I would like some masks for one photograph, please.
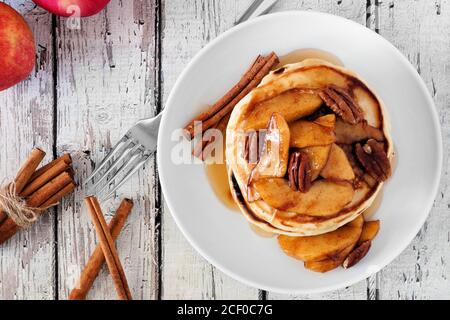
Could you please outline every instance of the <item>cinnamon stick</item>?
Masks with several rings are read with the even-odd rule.
[[[201,140],[196,143],[193,149],[192,155],[193,155],[201,160],[204,160],[203,150],[205,149],[207,145],[208,145],[215,140],[211,138],[207,140],[205,140],[202,136]]]
[[[73,288],[69,295],[69,300],[84,300],[93,284],[102,266],[105,261],[105,257],[102,250],[101,245],[97,245],[94,251],[80,276],[79,282],[75,288]],[[108,228],[114,241],[117,239],[125,223],[125,222],[133,207],[133,202],[129,199],[123,199],[115,214],[109,223]]]
[[[114,282],[117,293],[120,299],[125,300],[130,300],[132,299],[130,290],[126,279],[125,274],[116,249],[113,238],[108,228],[99,204],[96,198],[92,196],[85,198],[85,202],[94,225],[108,268]]]
[[[16,194],[20,194],[25,187],[28,182],[30,181],[33,174],[45,156],[45,152],[38,148],[33,148],[29,155],[27,159],[22,165],[19,170],[14,180],[15,186],[15,190]],[[0,226],[8,218],[7,214],[0,209]]]
[[[203,132],[207,130],[213,126],[218,121],[228,113],[231,112],[238,102],[248,94],[252,90],[258,86],[261,81],[270,71],[273,66],[278,63],[278,57],[273,52],[269,57],[268,61],[266,63],[247,86],[231,101],[212,117],[203,122],[202,127]]]
[[[30,180],[33,174],[45,156],[45,152],[38,148],[34,148],[31,152],[27,160],[23,164],[19,170],[16,176],[15,181],[15,188],[16,194],[20,194]]]
[[[203,152],[207,146],[215,141],[214,139],[209,139],[205,141],[202,136],[202,139],[199,141],[197,143],[194,147],[192,154],[196,157],[202,160],[206,160],[205,159]],[[214,126],[217,130],[221,131],[223,136],[221,137],[225,138],[226,132],[226,128],[228,124],[231,114],[231,112],[226,115]],[[225,144],[225,140],[224,138],[224,142]]]
[[[26,197],[30,195],[51,180],[63,172],[68,170],[71,167],[64,161],[57,161],[53,166],[49,166],[47,170],[42,171],[41,175],[37,176],[32,182],[28,184],[22,192],[20,196]]]
[[[37,208],[41,206],[54,195],[72,181],[72,177],[70,173],[66,172],[63,172],[53,179],[48,182],[48,183],[37,190],[31,196],[27,201],[28,206],[31,207]]]
[[[238,82],[223,96],[207,110],[202,113],[188,124],[185,129],[189,132],[193,130],[194,122],[197,121],[203,121],[207,119],[219,111],[225,105],[231,101],[238,93],[244,89],[256,74],[262,67],[266,63],[266,59],[259,54],[250,67],[244,74]]]
[[[194,134],[194,123],[197,121],[202,121],[203,125],[202,132],[204,132],[215,124],[229,112],[233,109],[236,104],[255,87],[259,84],[262,79],[278,61],[278,56],[273,52],[266,57],[258,56],[252,65],[242,77],[238,83],[232,88],[210,108],[191,121],[184,129],[185,133],[188,138],[193,138]]]
[[[51,206],[55,205],[63,198],[70,193],[76,189],[77,185],[75,182],[70,182],[69,184],[65,186],[40,206],[42,211]]]
[[[230,113],[226,114],[218,123],[216,126],[216,129],[221,131],[224,134],[226,134],[226,129],[231,115],[231,111]],[[225,138],[225,135],[224,136]]]
[[[26,202],[29,207],[34,208],[45,208],[49,206],[54,203],[46,204],[51,200],[58,198],[58,202],[65,194],[60,193],[65,187],[73,182],[71,177],[69,173],[63,172],[45,185],[40,188],[34,193],[30,197]],[[0,226],[0,244],[4,243],[4,242],[10,238],[21,229],[9,216],[4,221]]]
[[[43,166],[34,172],[28,181],[32,182],[37,178],[56,165],[60,162],[63,162],[67,164],[67,165],[71,165],[72,161],[70,154],[63,154],[62,156],[54,160]]]

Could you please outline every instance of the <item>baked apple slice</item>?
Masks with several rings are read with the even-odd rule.
[[[258,193],[253,190],[252,184],[254,180],[256,180],[262,177],[284,177],[286,173],[289,159],[289,150],[290,132],[288,124],[281,114],[277,113],[273,113],[267,126],[267,130],[265,137],[262,154],[256,165],[252,170],[248,180],[247,189],[248,201],[256,201],[259,197]]]
[[[327,162],[325,166],[320,173],[322,177],[327,179],[338,180],[351,181],[355,179],[355,175],[353,171],[352,167],[347,157],[345,152],[336,144],[332,144],[329,157]]]
[[[354,247],[354,245],[350,245],[352,246],[347,247],[337,254],[335,257],[326,259],[319,261],[308,261],[304,262],[304,266],[308,269],[317,272],[324,273],[332,270],[338,267],[344,262],[347,257],[352,251]]]
[[[335,128],[336,120],[336,116],[333,114],[326,114],[328,115],[324,115],[312,121],[314,123],[325,127],[333,129]]]
[[[306,262],[313,261],[322,261],[328,259],[335,259],[340,257],[340,253],[345,249],[350,247],[350,252],[360,237],[364,221],[362,216],[358,216],[356,219],[334,231],[320,235],[303,237],[292,237],[284,235],[280,235],[278,238],[279,245],[286,254],[292,257]],[[346,254],[338,265],[340,265],[347,255]]]
[[[257,130],[265,128],[269,119],[274,112],[279,113],[287,122],[291,122],[311,114],[318,110],[322,104],[322,100],[317,94],[305,93],[304,91],[297,89],[291,89],[273,98],[260,102],[250,109],[247,115],[243,118],[248,126],[244,124],[244,129],[252,128]]]
[[[302,120],[296,121],[290,124],[291,136],[290,146],[293,148],[303,148],[313,146],[322,146],[332,144],[335,140],[334,125],[328,126],[332,124],[331,120],[334,115],[327,115],[317,119],[314,121],[310,121]],[[323,125],[320,123],[326,123],[327,125]]]
[[[356,245],[354,244],[346,248],[333,258],[329,258],[321,261],[308,261],[304,263],[305,267],[310,270],[323,273],[330,271],[342,265],[348,269],[349,263],[356,264],[357,262],[354,258],[359,258],[358,262],[362,259],[370,248],[369,242],[375,237],[378,230],[377,228],[379,225],[379,221],[371,221],[367,222],[364,222],[361,234],[359,239]]]
[[[304,193],[292,190],[287,180],[282,178],[266,178],[256,180],[252,183],[263,200],[275,209],[296,213],[303,215],[316,216],[329,216],[337,213],[345,207],[353,199],[354,190],[351,184],[347,182],[335,182],[323,180],[315,181],[312,185],[308,192]]]
[[[330,145],[320,146],[316,146],[308,147],[300,149],[300,151],[307,154],[310,160],[311,176],[311,182],[317,179],[320,173],[327,163],[331,148],[331,143]]]
[[[250,177],[250,181],[260,177],[283,177],[286,173],[288,163],[289,153],[290,130],[288,124],[281,114],[277,113],[273,113],[268,124],[261,156],[257,164],[253,170]]]
[[[363,242],[370,241],[374,239],[378,233],[380,228],[380,222],[379,220],[375,220],[373,221],[366,221],[363,226],[362,232],[359,240],[358,241],[358,245],[362,244]]]

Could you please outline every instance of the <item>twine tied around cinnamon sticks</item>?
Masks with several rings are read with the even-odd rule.
[[[37,208],[33,208],[29,207],[24,199],[17,194],[16,189],[16,185],[14,181],[0,188],[0,211],[6,212],[9,217],[13,220],[16,225],[22,228],[25,228],[32,224],[38,217]]]
[[[41,162],[45,156],[45,152],[35,147],[31,152],[27,159],[20,168],[13,182],[7,184],[0,189],[0,244],[5,242],[21,229],[28,226],[32,223],[47,209],[58,204],[61,199],[66,195],[70,193],[76,188],[76,184],[73,179],[74,174],[71,165],[72,161],[69,154],[65,154],[59,158],[37,169]]]

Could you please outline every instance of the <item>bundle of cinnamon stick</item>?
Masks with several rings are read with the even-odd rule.
[[[266,56],[259,55],[237,83],[223,96],[207,110],[189,122],[184,129],[185,134],[188,139],[192,139],[196,135],[201,133],[202,137],[205,131],[211,128],[216,128],[219,124],[223,125],[223,120],[221,123],[221,120],[230,115],[233,109],[238,103],[243,98],[252,90],[259,85],[261,81],[279,61],[278,56],[273,52]],[[203,151],[208,144],[213,141],[204,140],[201,136],[200,140],[194,148],[193,155],[202,159],[203,159]],[[197,132],[197,126],[201,129]]]
[[[65,196],[73,191],[77,186],[73,178],[74,173],[71,165],[72,161],[69,154],[65,154],[59,158],[37,169],[41,162],[45,156],[45,152],[38,148],[34,148],[19,170],[13,182],[6,187],[12,192],[6,192],[7,196],[3,193],[1,203],[8,203],[9,212],[6,212],[0,208],[0,244],[4,243],[22,228],[33,222],[48,208],[56,204]]]

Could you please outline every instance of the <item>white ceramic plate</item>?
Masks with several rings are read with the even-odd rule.
[[[442,144],[438,117],[431,97],[417,72],[397,49],[379,35],[356,23],[336,16],[313,12],[292,11],[263,16],[235,27],[218,37],[199,52],[182,73],[172,90],[166,105],[159,134],[158,149],[158,164],[163,192],[169,208],[177,224],[193,247],[215,266],[227,274],[251,286],[281,293],[311,293],[332,290],[351,285],[368,277],[388,264],[405,249],[415,236],[426,219],[431,208],[438,188],[442,163]],[[209,184],[202,165],[187,164],[177,165],[171,161],[172,148],[178,143],[171,139],[172,132],[182,127],[208,104],[212,103],[231,87],[258,54],[275,51],[279,56],[301,48],[315,48],[331,52],[340,58],[348,68],[357,72],[377,91],[386,104],[391,119],[393,139],[398,161],[393,176],[385,186],[382,202],[374,217],[381,220],[381,230],[367,256],[353,268],[346,270],[339,268],[323,275],[304,269],[302,262],[286,256],[278,246],[275,238],[268,239],[260,237],[251,231],[244,217],[226,208],[214,194]]]

